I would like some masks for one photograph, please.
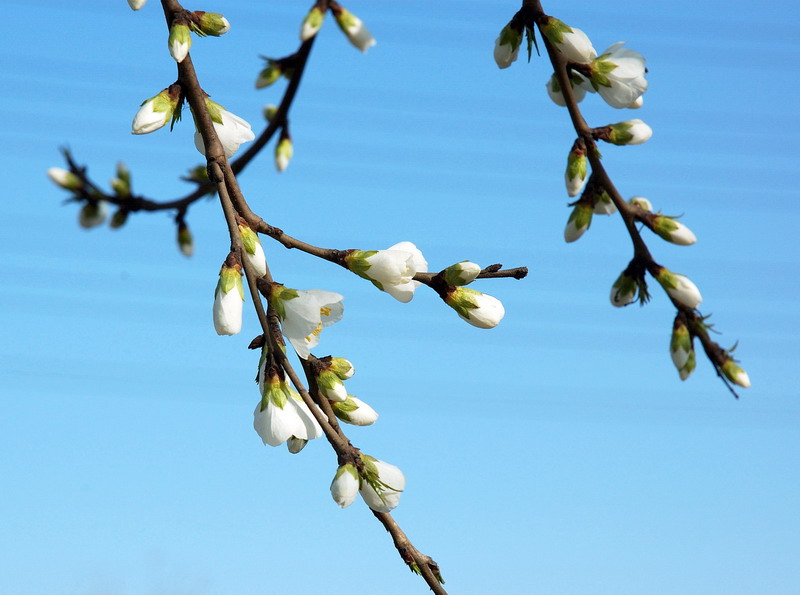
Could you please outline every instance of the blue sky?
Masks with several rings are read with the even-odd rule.
[[[619,218],[598,218],[580,242],[565,245],[562,234],[569,212],[562,179],[566,155],[574,137],[566,115],[543,92],[549,64],[538,57],[500,72],[492,60],[493,39],[519,6],[512,1],[354,2],[345,5],[365,21],[379,42],[364,56],[351,47],[329,19],[320,34],[290,120],[296,155],[285,173],[276,174],[269,150],[240,176],[244,193],[257,212],[292,235],[324,247],[378,249],[409,239],[421,248],[435,271],[463,259],[531,268],[528,279],[482,281],[476,287],[503,300],[508,313],[499,327],[488,332],[469,327],[424,287],[410,304],[400,304],[345,270],[264,241],[274,276],[290,287],[327,289],[345,294],[345,317],[325,332],[318,353],[347,356],[358,369],[348,388],[382,414],[375,426],[348,432],[356,446],[403,469],[409,483],[395,516],[420,548],[440,562],[450,593],[797,594],[800,408],[794,373],[799,350],[797,220],[798,153],[793,122],[800,43],[787,18],[795,4],[696,3],[545,2],[545,10],[588,33],[598,51],[621,39],[648,59],[650,87],[641,111],[622,114],[591,96],[581,105],[591,125],[640,116],[655,130],[648,144],[604,149],[604,163],[624,196],[644,195],[667,214],[679,214],[700,240],[688,249],[647,237],[657,260],[697,282],[724,346],[735,344],[754,385],[734,401],[702,358],[692,378],[681,383],[667,353],[673,310],[658,290],[648,307],[611,308],[608,288],[632,255]],[[132,137],[129,125],[140,103],[175,80],[161,9],[154,0],[134,14],[123,1],[6,2],[15,17],[3,47],[2,143],[6,190],[0,209],[4,261],[0,439],[0,592],[14,594],[424,593],[425,585],[404,568],[384,531],[360,501],[340,512],[327,491],[337,463],[326,442],[311,443],[299,456],[263,446],[252,428],[257,354],[245,350],[258,325],[248,310],[241,335],[217,338],[211,322],[212,290],[229,241],[217,201],[200,203],[188,214],[197,249],[191,260],[177,252],[171,218],[165,213],[132,216],[122,230],[77,228],[77,211],[45,177],[47,167],[62,165],[57,148],[68,145],[97,181],[109,180],[119,159],[131,168],[135,192],[167,200],[189,189],[177,178],[199,162],[188,117],[172,131]],[[254,91],[261,55],[280,56],[294,51],[300,22],[310,2],[232,2],[187,8],[223,11],[233,28],[224,38],[196,40],[191,52],[204,88],[215,100],[260,128],[262,105],[277,102],[283,87]]]

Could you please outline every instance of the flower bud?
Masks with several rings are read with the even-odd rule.
[[[179,85],[172,85],[153,97],[144,101],[135,116],[132,125],[132,134],[145,134],[153,132],[163,127],[172,119],[178,104],[180,89]]]
[[[695,353],[693,347],[693,339],[686,325],[683,321],[680,314],[676,319],[674,325],[670,343],[670,351],[672,360],[679,373],[681,380],[688,378],[695,368],[696,364]]]
[[[453,286],[462,286],[470,284],[481,272],[481,267],[475,263],[468,261],[463,261],[447,267],[444,271],[444,279],[447,284]]]
[[[238,226],[243,244],[245,257],[254,270],[258,277],[263,277],[267,272],[265,255],[257,233],[250,228],[246,223],[240,223]]]
[[[610,300],[613,306],[618,307],[623,307],[628,305],[636,300],[637,291],[640,287],[636,279],[625,272],[623,272],[617,279],[612,286]]]
[[[194,249],[193,237],[188,227],[183,223],[178,225],[177,241],[181,252],[185,257],[190,257],[193,255]]]
[[[594,196],[594,214],[607,215],[611,215],[617,212],[617,209],[608,193],[603,189],[598,189]]]
[[[447,304],[456,311],[462,319],[479,328],[488,329],[497,326],[504,316],[505,312],[501,302],[492,296],[464,287],[453,287],[444,299]]]
[[[355,373],[354,367],[350,361],[344,358],[338,357],[333,357],[328,368],[335,373],[340,379],[345,380],[351,378]]]
[[[226,157],[230,159],[236,152],[241,144],[252,141],[255,137],[249,123],[242,118],[228,111],[222,106],[206,97],[205,103],[212,121],[214,129],[224,150]],[[205,145],[200,131],[196,131],[194,139],[196,148],[201,154],[205,155]]]
[[[144,5],[146,2],[146,0],[128,0],[129,5],[132,10],[137,11],[141,9]]]
[[[645,211],[652,212],[652,206],[651,202],[647,199],[643,197],[632,197],[628,202],[632,205],[637,206],[645,210]]]
[[[339,402],[343,402],[348,398],[347,391],[341,378],[332,370],[323,370],[318,375],[316,380],[317,386],[324,397],[330,401]]]
[[[347,423],[358,426],[366,426],[371,425],[376,421],[379,416],[375,410],[363,401],[351,395],[347,395],[346,400],[338,402],[334,401],[330,404],[336,417]]]
[[[62,168],[53,167],[48,169],[47,174],[50,179],[61,188],[73,191],[78,190],[82,185],[80,178],[71,172]]]
[[[277,105],[269,104],[263,107],[263,116],[267,122],[271,122],[278,110]]]
[[[123,197],[130,195],[130,173],[129,171],[123,162],[118,162],[116,170],[117,174],[115,178],[111,179],[110,184],[116,195]]]
[[[405,488],[406,480],[401,470],[395,466],[367,455],[360,454],[363,465],[363,474],[359,491],[366,504],[373,510],[377,512],[390,512],[398,505],[401,494]]]
[[[215,300],[213,308],[213,319],[216,332],[220,335],[232,335],[237,334],[241,331],[244,296],[242,281],[241,266],[229,257],[219,273],[219,279],[215,293]]]
[[[697,287],[693,282],[683,275],[671,272],[666,267],[661,267],[656,277],[658,281],[671,297],[685,306],[692,309],[696,309],[702,301],[702,297]]]
[[[111,229],[118,229],[124,226],[127,220],[129,213],[130,212],[122,207],[115,212],[110,221],[109,225]]]
[[[171,26],[168,41],[168,47],[171,55],[175,61],[179,63],[183,61],[187,56],[192,43],[190,29],[188,25],[184,23],[176,23]]]
[[[291,139],[288,135],[282,137],[275,147],[275,165],[278,172],[283,172],[287,167],[293,155],[293,147]]]
[[[696,237],[690,229],[681,223],[672,218],[661,215],[655,215],[652,219],[653,231],[665,240],[675,244],[685,246],[694,244],[696,241]]]
[[[79,212],[79,217],[78,221],[80,226],[85,229],[89,229],[103,224],[107,218],[108,212],[108,205],[106,201],[100,200],[101,201],[88,202],[83,205]]]
[[[582,30],[570,27],[558,19],[547,16],[540,23],[540,29],[542,33],[569,62],[587,63],[593,60],[597,55],[588,37]]]
[[[255,85],[256,89],[266,88],[276,82],[280,78],[283,73],[282,65],[278,61],[271,59],[267,59],[267,65],[258,75]]]
[[[337,8],[331,8],[334,12],[334,16],[340,28],[346,36],[353,46],[365,53],[369,47],[376,46],[376,41],[369,31],[360,19],[345,9],[337,6]]]
[[[519,50],[522,40],[522,30],[508,23],[501,31],[495,43],[494,54],[494,58],[497,65],[500,69],[504,69],[510,66],[513,62],[517,60]]]
[[[608,142],[617,145],[636,145],[644,143],[652,137],[652,129],[640,119],[634,119],[628,121],[620,122],[609,126]]]
[[[302,23],[300,34],[301,41],[304,42],[315,36],[322,26],[324,18],[324,13],[316,4],[305,17]]]
[[[227,19],[222,15],[217,13],[200,11],[193,12],[195,19],[192,24],[192,28],[197,34],[201,35],[220,36],[226,33],[230,30],[230,25]]]
[[[575,205],[564,231],[564,235],[565,241],[569,243],[578,240],[586,231],[590,227],[594,208],[592,204],[580,201]]]
[[[306,445],[309,441],[306,439],[298,438],[294,436],[291,436],[286,443],[288,451],[292,454],[296,454],[300,452]]]
[[[744,388],[749,388],[751,385],[749,377],[745,370],[738,365],[732,358],[729,357],[722,366],[722,371],[728,380],[733,383]]]
[[[587,90],[586,86],[588,83],[583,76],[574,72],[570,72],[570,84],[575,102],[580,103],[585,97]],[[555,75],[552,75],[550,79],[546,85],[546,89],[551,100],[557,105],[565,108],[566,104],[562,90]]]
[[[348,463],[338,468],[330,487],[331,495],[340,508],[344,508],[352,504],[358,494],[360,485],[360,478],[357,470],[354,465]]]
[[[568,196],[573,197],[578,195],[581,191],[585,183],[587,175],[587,159],[585,150],[577,143],[570,151],[568,155],[568,161],[565,176],[565,180]]]

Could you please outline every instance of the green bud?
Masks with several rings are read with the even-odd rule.
[[[447,267],[444,271],[444,279],[447,284],[453,286],[461,286],[470,284],[481,272],[481,267],[475,263],[468,261],[463,261]]]
[[[279,79],[283,72],[281,65],[276,61],[272,59],[267,59],[267,65],[259,74],[255,86],[258,89],[264,88],[269,86],[276,82]]]
[[[195,20],[192,24],[192,28],[197,34],[202,35],[220,36],[226,33],[230,30],[230,24],[223,15],[216,13],[200,11],[194,11]]]
[[[111,219],[109,224],[111,229],[118,229],[122,227],[126,223],[128,216],[129,212],[124,209],[118,209],[114,214]]]

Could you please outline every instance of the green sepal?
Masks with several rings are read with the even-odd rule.
[[[330,370],[323,370],[317,377],[316,381],[319,388],[327,390],[333,390],[335,386],[344,384],[336,373]]]
[[[477,309],[479,305],[473,296],[479,295],[482,293],[466,287],[458,286],[444,299],[446,303],[464,318],[469,318],[469,311],[472,309]]]
[[[189,26],[185,24],[174,24],[170,29],[168,42],[171,47],[175,43],[191,45],[191,34]]]
[[[664,289],[675,289],[678,287],[678,283],[673,273],[667,269],[662,267],[657,276],[657,281],[661,284]]]
[[[582,180],[585,180],[587,175],[587,159],[585,155],[579,155],[571,151],[568,157],[567,176],[571,179],[578,177]]]
[[[528,62],[530,62],[532,55],[532,46],[535,46],[537,54],[537,56],[540,56],[540,52],[533,27],[526,25],[525,28],[525,32],[527,44]]]
[[[690,334],[686,325],[681,323],[674,328],[671,338],[670,345],[670,349],[673,353],[679,349],[682,349],[688,353],[693,351],[693,348]]]
[[[224,266],[223,267],[220,273],[220,278],[217,287],[224,295],[231,291],[234,287],[238,289],[239,295],[244,302],[244,293],[241,274],[233,268]]]
[[[284,386],[285,383],[281,382],[273,382],[273,377],[267,380],[268,387],[266,388],[264,398],[269,400],[278,408],[283,409],[288,402],[288,398]],[[265,408],[264,399],[262,399],[262,412]]]
[[[335,14],[335,18],[339,26],[346,35],[348,33],[348,29],[357,25],[356,17],[346,9],[342,8],[338,14]]]
[[[281,77],[283,70],[280,64],[276,61],[271,59],[267,59],[267,65],[259,74],[256,83],[256,88],[261,89],[269,86],[276,82]]]
[[[379,252],[375,250],[367,251],[355,250],[345,256],[345,263],[350,271],[361,277],[374,282],[368,275],[367,272],[372,265],[366,260]],[[378,286],[382,290],[382,286]]]
[[[214,123],[223,124],[221,113],[225,108],[210,99],[206,98],[205,102],[209,115]]]
[[[633,134],[629,132],[632,127],[632,125],[627,122],[622,122],[610,125],[611,131],[609,135],[609,142],[610,142],[616,145],[627,145],[633,138]]]
[[[240,225],[239,228],[243,245],[247,253],[254,256],[256,252],[256,244],[260,244],[257,234],[248,226]]]
[[[330,366],[330,370],[334,372],[340,379],[345,380],[352,376],[353,365],[347,359],[339,357],[335,357],[331,359]]]
[[[563,42],[563,35],[566,33],[572,33],[573,29],[560,20],[553,17],[548,17],[547,23],[541,27],[542,32],[552,43],[561,45]]]
[[[591,224],[593,212],[593,208],[591,204],[579,202],[574,208],[568,219],[568,223],[574,223],[576,229],[588,229]]]
[[[324,13],[315,5],[307,14],[302,23],[304,25],[308,25],[313,28],[318,30],[322,26],[324,18]]]
[[[512,27],[510,23],[501,30],[499,37],[499,45],[510,45],[513,52],[521,45],[522,37],[522,31],[513,27]]]
[[[617,68],[617,64],[603,60],[601,56],[590,63],[591,72],[590,77],[590,81],[595,91],[598,91],[600,86],[611,87],[611,83],[606,75]]]
[[[120,209],[115,212],[110,221],[109,225],[111,229],[118,229],[122,227],[126,223],[128,216],[129,212],[124,209]]]
[[[664,216],[658,215],[652,219],[653,227],[653,231],[662,238],[668,241],[672,241],[672,232],[678,229],[678,225],[672,218]]]
[[[299,297],[298,291],[278,284],[272,286],[270,297],[270,302],[281,320],[286,319],[285,307],[283,302]]]

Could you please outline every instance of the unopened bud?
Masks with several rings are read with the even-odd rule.
[[[733,383],[744,388],[749,388],[751,385],[749,377],[745,370],[738,365],[732,358],[729,357],[722,366],[722,371],[728,380]]]
[[[480,273],[482,269],[479,265],[470,261],[463,261],[447,267],[444,271],[444,280],[448,285],[457,286],[469,285]]]

